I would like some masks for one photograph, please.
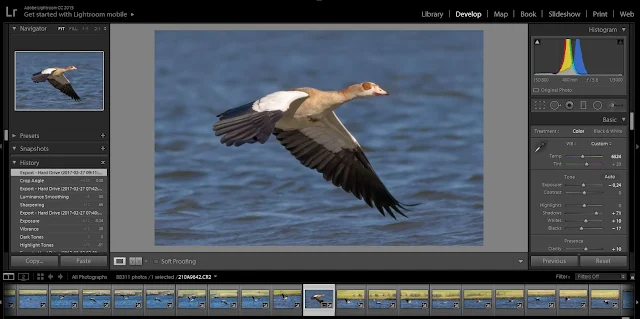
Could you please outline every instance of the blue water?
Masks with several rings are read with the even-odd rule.
[[[322,308],[322,303],[315,299],[312,299],[313,296],[318,295],[325,295],[321,297],[324,303],[331,303],[332,305],[330,308],[332,308],[336,305],[333,305],[334,302],[333,298],[334,290],[305,290],[305,308]]]
[[[103,52],[16,52],[16,110],[50,110],[61,109],[68,110],[75,109],[79,110],[84,109],[98,110],[103,108]],[[55,88],[47,82],[33,83],[30,76],[49,67],[66,67],[71,65],[76,66],[77,70],[67,71],[65,75],[76,92],[80,97],[82,101],[75,101]]]
[[[264,303],[269,303],[269,298],[270,297],[267,296],[263,297],[256,297],[255,300],[253,298],[249,297],[242,297],[241,307],[244,309],[257,309],[270,308],[268,307],[264,307]]]
[[[559,303],[559,308],[562,309],[582,309],[586,308],[586,306],[584,307],[582,306],[583,302],[585,305],[589,303],[586,297],[584,298],[571,298],[568,300],[563,299],[565,298],[560,298]]]
[[[66,295],[61,299],[59,295],[52,295],[51,298],[51,308],[54,309],[70,309],[79,308],[79,296],[77,295]],[[74,306],[75,303],[75,308]]]
[[[167,305],[172,304],[172,308],[173,307],[174,301],[174,296],[172,295],[148,295],[146,298],[146,308],[149,309],[164,309],[171,308]],[[156,300],[157,297],[160,300]]]
[[[237,308],[237,298],[211,298],[210,301],[210,308],[215,309],[224,309]],[[236,303],[236,307],[232,307],[232,303]]]
[[[483,242],[483,37],[482,31],[264,31],[156,31],[155,63],[155,170],[156,244],[182,246],[349,245],[384,246],[482,246]],[[265,145],[256,144],[227,148],[213,135],[212,128],[219,113],[281,89],[310,86],[325,90],[335,90],[364,81],[375,82],[389,92],[389,96],[351,101],[336,111],[342,122],[358,140],[378,174],[393,195],[403,203],[423,203],[396,221],[381,215],[362,201],[325,181],[320,174],[303,166],[272,137]]]
[[[518,299],[512,299],[511,301],[508,299],[496,299],[496,308],[499,309],[517,309],[518,307],[518,303],[521,303],[521,308],[524,308],[524,299],[520,298]]]
[[[47,300],[47,295],[24,295],[19,297],[19,308],[24,309],[35,309],[46,308]],[[42,304],[46,305],[44,306],[46,307],[42,307]]]
[[[206,297],[198,297],[191,300],[189,298],[183,297],[185,298],[178,298],[178,308],[185,309],[200,309],[200,303],[204,303],[205,307],[206,305]]]
[[[11,305],[12,303],[13,307],[13,308],[17,307],[16,302],[16,297],[14,296],[4,296],[4,307],[5,309],[12,308]]]
[[[370,299],[368,302],[368,308],[371,309],[388,309],[392,308],[390,303],[396,303],[396,307],[393,308],[397,308],[397,301],[394,299],[386,299],[374,300]]]
[[[274,309],[292,309],[296,308],[294,304],[298,303],[298,308],[302,308],[302,298],[299,294],[298,296],[290,296],[289,295],[287,299],[285,299],[284,300],[282,296],[274,296],[273,305]]]
[[[426,299],[412,299],[410,303],[406,300],[401,300],[400,304],[400,308],[403,309],[425,309],[429,308],[429,301]],[[423,303],[425,303],[424,307]]]
[[[618,308],[620,308],[619,301],[618,299],[608,299],[607,298],[608,302],[607,304],[604,299],[593,299],[592,297],[591,304],[591,308],[594,309],[614,309],[614,303],[618,303]]]
[[[136,303],[138,303],[142,306],[143,299],[141,295],[130,295],[126,297],[126,298],[122,296],[114,296],[114,307],[117,309],[136,309]]]
[[[363,306],[359,307],[359,303],[363,303],[361,304],[364,305],[365,300],[361,299],[359,300],[355,299],[351,299],[349,301],[351,302],[347,303],[347,300],[341,299],[337,299],[336,304],[336,308],[341,309],[359,309],[357,308],[363,309],[364,307]]]
[[[458,303],[458,306],[460,301],[456,299],[457,300],[433,300],[432,303],[432,308],[439,309],[456,309],[455,304],[456,303]]]
[[[632,309],[634,308],[634,304],[633,291],[624,291],[622,297],[623,295],[623,308],[626,309]]]
[[[542,296],[538,297],[541,300],[536,300],[535,297],[527,297],[527,301],[528,303],[527,307],[530,309],[549,309],[549,303],[551,302],[555,303],[556,301],[556,297],[554,296]]]
[[[463,307],[466,309],[486,309],[486,303],[492,304],[492,300],[490,299],[467,299],[463,301]]]
[[[108,308],[110,307],[105,307],[105,303],[110,304],[111,298],[111,296],[107,295],[99,295],[95,296],[91,295],[83,295],[83,299],[82,308],[89,309],[101,309]],[[94,299],[96,301],[94,301],[90,299]]]

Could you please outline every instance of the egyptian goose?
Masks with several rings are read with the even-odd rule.
[[[311,297],[312,300],[315,300],[319,302],[319,303],[323,303],[325,301],[323,300],[324,294],[316,294]]]
[[[40,72],[32,74],[32,79],[34,83],[40,83],[46,81],[48,81],[51,85],[76,101],[80,101],[81,99],[75,91],[70,82],[66,77],[64,73],[73,70],[77,70],[76,66],[67,66],[69,67],[61,68],[57,67],[44,69]]]
[[[416,206],[401,203],[393,197],[375,172],[358,142],[339,120],[334,111],[343,104],[353,99],[389,95],[386,91],[372,81],[351,85],[340,91],[322,91],[317,89],[306,87],[272,93],[249,103],[226,111],[218,115],[219,121],[212,126],[216,136],[221,136],[221,143],[231,146],[239,146],[258,142],[264,144],[272,134],[301,164],[322,174],[324,179],[352,194],[359,199],[363,199],[371,207],[375,206],[384,217],[386,212],[396,220],[395,212],[407,218],[403,211],[409,210],[405,206]]]

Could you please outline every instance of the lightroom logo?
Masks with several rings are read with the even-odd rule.
[[[10,10],[9,7],[6,7],[6,17],[10,18],[15,17],[17,9],[12,9],[10,14]]]

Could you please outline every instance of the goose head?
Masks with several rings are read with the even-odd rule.
[[[357,97],[366,97],[383,96],[390,94],[375,83],[371,82],[363,82],[353,86]]]
[[[73,70],[77,70],[77,67],[75,66],[68,66],[64,69],[68,71]]]

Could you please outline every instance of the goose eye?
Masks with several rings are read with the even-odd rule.
[[[372,86],[371,87],[371,83],[367,82],[365,82],[362,84],[362,88],[365,90],[370,90]]]

